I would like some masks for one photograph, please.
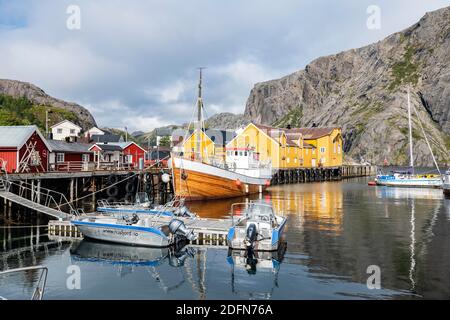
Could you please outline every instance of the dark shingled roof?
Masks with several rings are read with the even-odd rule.
[[[91,141],[95,143],[99,142],[103,143],[104,142],[120,142],[121,137],[119,135],[111,134],[105,134],[103,135],[92,135],[90,139],[91,139]]]
[[[47,144],[49,145],[51,153],[52,152],[56,152],[75,153],[92,153],[92,151],[88,151],[92,144],[73,142],[71,143],[63,141],[57,140],[47,140]]]

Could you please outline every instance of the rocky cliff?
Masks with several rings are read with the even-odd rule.
[[[85,108],[75,103],[68,102],[54,98],[45,93],[43,90],[32,84],[25,82],[12,80],[0,79],[0,94],[16,98],[25,98],[30,101],[33,105],[42,106],[46,106],[65,111],[72,116],[72,119],[68,119],[79,125],[84,129],[88,129],[93,126],[96,126],[96,122],[90,112]],[[63,119],[55,119],[59,121]]]
[[[450,6],[427,14],[416,24],[379,42],[364,47],[317,59],[309,64],[304,69],[279,79],[256,84],[251,92],[246,105],[245,116],[256,122],[284,127],[288,124],[295,126],[310,126],[314,124],[321,126],[339,126],[343,127],[344,151],[354,159],[362,158],[373,163],[381,163],[385,158],[392,164],[406,164],[408,160],[408,127],[406,90],[409,85],[411,92],[411,101],[419,116],[413,116],[413,132],[415,160],[418,165],[433,165],[418,119],[420,120],[437,158],[442,163],[450,163]]]

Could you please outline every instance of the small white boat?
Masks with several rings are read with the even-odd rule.
[[[176,219],[171,219],[155,216],[142,218],[135,214],[129,219],[124,217],[84,216],[77,217],[70,222],[75,225],[85,237],[103,241],[119,243],[139,246],[162,247],[170,246],[182,239],[195,240],[195,236],[192,230],[187,229],[183,221]]]
[[[287,219],[285,217],[275,215],[272,205],[258,201],[247,203],[239,203],[233,204],[231,209],[232,227],[228,230],[227,239],[228,246],[232,249],[251,249],[257,251],[274,251],[278,249]]]
[[[98,202],[97,211],[99,212],[111,214],[114,216],[119,217],[126,215],[138,214],[139,216],[144,215],[155,215],[171,217],[177,217],[194,218],[198,216],[195,213],[191,212],[184,203],[184,199],[177,199],[162,205],[152,206],[149,201],[138,201],[135,203],[110,203],[105,200],[99,200]],[[138,200],[140,197],[137,197]]]
[[[450,170],[447,170],[445,174],[444,174],[443,191],[445,195],[449,195],[450,197]]]

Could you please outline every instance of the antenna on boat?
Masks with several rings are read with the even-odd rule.
[[[197,135],[197,160],[201,160],[202,156],[201,149],[201,134],[203,123],[202,111],[203,107],[202,94],[202,72],[205,67],[199,67],[199,80],[198,89],[197,110],[197,123],[196,127]]]

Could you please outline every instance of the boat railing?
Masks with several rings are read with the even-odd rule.
[[[22,272],[32,271],[37,270],[41,270],[41,273],[38,280],[37,285],[31,297],[31,300],[42,300],[44,295],[48,272],[48,268],[44,266],[32,266],[28,267],[24,267],[13,269],[2,271],[0,271],[0,276]],[[8,300],[6,298],[2,297],[0,297],[0,299],[4,300]]]

